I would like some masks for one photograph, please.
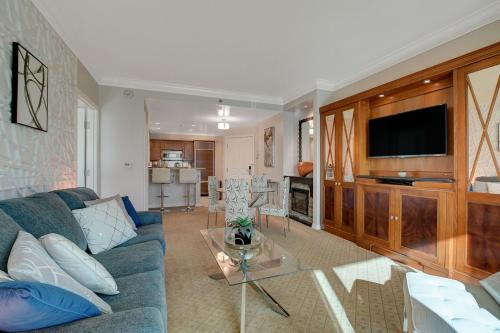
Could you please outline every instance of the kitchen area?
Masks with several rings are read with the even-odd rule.
[[[174,207],[199,206],[201,201],[201,196],[208,196],[208,177],[214,175],[215,169],[215,142],[202,140],[172,140],[156,139],[152,138],[149,143],[150,154],[149,171],[149,200],[148,204],[150,209],[159,209],[161,205],[162,188],[163,186],[163,204],[165,208]],[[169,168],[169,173],[168,180],[163,180],[153,177],[153,173],[157,175],[165,174],[160,171],[153,171],[158,168],[160,169]],[[184,170],[192,170],[187,172]]]

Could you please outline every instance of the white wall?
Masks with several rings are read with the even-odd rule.
[[[101,161],[101,196],[105,197],[117,194],[128,195],[138,210],[146,209],[147,195],[146,169],[148,158],[148,130],[146,126],[145,97],[142,91],[135,91],[132,99],[123,95],[124,89],[120,88],[101,86],[99,94],[101,108],[100,113]]]
[[[77,58],[29,0],[2,0],[0,4],[0,160],[0,199],[23,196],[37,192],[76,186],[76,150],[77,90],[76,86],[77,74]],[[48,94],[48,133],[11,123],[11,102],[12,92],[11,82],[12,44],[16,40],[43,62],[48,68],[49,81]]]

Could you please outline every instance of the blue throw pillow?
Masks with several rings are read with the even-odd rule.
[[[0,331],[10,332],[14,332],[37,329],[58,325],[81,319],[97,316],[101,314],[100,310],[92,303],[80,296],[64,289],[47,284],[23,281],[0,282]]]
[[[142,225],[141,220],[136,210],[133,205],[128,196],[121,197],[124,204],[128,214],[132,219],[137,227],[141,226]]]

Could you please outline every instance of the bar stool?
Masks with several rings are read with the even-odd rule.
[[[193,209],[190,205],[190,185],[199,183],[198,182],[198,170],[196,169],[187,168],[185,169],[179,169],[179,183],[184,184],[186,184],[187,190],[187,206],[184,211],[189,212],[193,210]]]
[[[164,186],[165,184],[169,184],[172,182],[171,179],[171,173],[169,168],[153,168],[152,171],[152,183],[155,184],[160,184],[160,210],[162,213],[165,209],[164,208],[164,197],[168,197],[168,196],[164,194]]]

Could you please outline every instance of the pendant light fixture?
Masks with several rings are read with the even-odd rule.
[[[222,118],[218,120],[217,126],[219,130],[228,130],[230,127],[229,123],[227,122],[226,118],[230,116],[230,106],[221,104],[221,106],[220,104],[217,112],[218,116]],[[219,100],[219,104],[220,103],[224,102],[221,100]]]

